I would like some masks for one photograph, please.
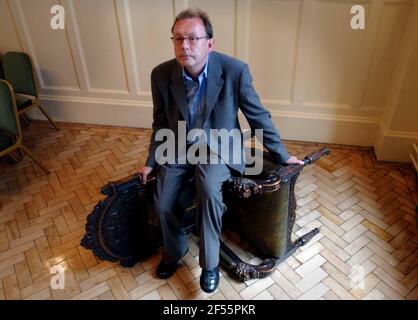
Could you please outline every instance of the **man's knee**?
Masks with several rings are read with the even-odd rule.
[[[170,218],[174,213],[174,205],[173,205],[162,200],[156,200],[154,204],[154,208],[159,216],[160,218],[160,220],[166,220]]]

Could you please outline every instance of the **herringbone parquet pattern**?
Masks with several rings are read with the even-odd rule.
[[[90,252],[79,246],[87,216],[98,201],[103,198],[99,189],[110,180],[117,180],[135,172],[145,161],[150,131],[146,130],[67,124],[60,124],[61,132],[49,128],[48,123],[36,122],[24,130],[24,141],[52,172],[47,177],[26,157],[17,165],[3,159],[0,164],[0,299],[324,299],[418,299],[418,233],[416,212],[417,192],[416,178],[407,165],[377,163],[370,148],[331,146],[331,155],[304,169],[296,186],[298,206],[293,238],[315,227],[320,227],[320,233],[312,241],[289,258],[268,278],[240,283],[233,280],[223,272],[219,289],[210,296],[199,289],[200,269],[197,262],[198,251],[195,238],[191,237],[189,254],[182,260],[182,266],[172,278],[163,281],[155,277],[155,268],[160,258],[159,253],[127,270],[113,263],[100,261]],[[251,248],[232,233],[225,233],[223,238],[245,260],[257,261]],[[65,288],[61,290],[51,288],[52,266],[61,265],[65,271]],[[319,148],[319,144],[288,143],[288,150],[301,157]]]

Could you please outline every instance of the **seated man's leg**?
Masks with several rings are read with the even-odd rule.
[[[201,267],[205,270],[210,270],[218,267],[219,261],[219,252],[220,244],[219,237],[221,233],[222,223],[222,216],[224,212],[225,206],[223,202],[222,191],[222,184],[231,177],[231,172],[227,165],[223,164],[200,164],[196,166],[195,176],[197,193],[196,201],[197,203],[196,226],[197,232],[199,233],[200,239],[199,262]]]
[[[164,261],[169,264],[177,262],[186,252],[188,247],[186,234],[180,221],[175,214],[175,208],[180,194],[188,183],[189,178],[193,173],[190,166],[186,165],[165,165],[160,167],[157,176],[157,187],[155,197],[155,209],[160,219],[164,245]]]

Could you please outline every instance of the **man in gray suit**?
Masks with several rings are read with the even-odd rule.
[[[240,129],[238,118],[238,109],[244,114],[252,130],[263,129],[263,144],[278,163],[303,164],[303,162],[288,154],[271,119],[270,113],[264,109],[252,84],[252,79],[247,64],[228,56],[213,51],[214,47],[213,30],[207,14],[199,10],[187,9],[176,17],[172,29],[175,59],[162,63],[152,71],[151,80],[154,109],[153,118],[153,132],[146,165],[138,171],[145,182],[148,174],[158,166],[157,177],[157,186],[155,207],[159,215],[163,234],[164,248],[164,255],[156,270],[158,278],[168,278],[175,272],[178,262],[187,252],[188,248],[186,235],[173,210],[177,200],[189,178],[194,175],[197,193],[196,198],[197,209],[196,218],[196,225],[200,240],[199,262],[202,269],[200,280],[201,287],[206,293],[215,291],[219,283],[219,239],[222,223],[221,219],[225,208],[222,197],[221,187],[224,182],[231,177],[231,171],[243,172],[246,164],[242,161],[235,162],[219,155],[211,146],[209,153],[220,158],[219,163],[176,163],[164,164],[158,163],[158,148],[163,142],[156,138],[160,129],[171,129],[178,141],[179,131],[179,123],[184,122],[188,133],[195,128],[209,134],[210,129],[225,129],[229,131]],[[197,141],[193,140],[186,143],[187,149]],[[177,152],[176,159],[181,156]]]

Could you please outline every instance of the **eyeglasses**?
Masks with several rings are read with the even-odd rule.
[[[183,41],[186,40],[186,41],[189,45],[193,45],[197,44],[198,40],[202,39],[206,39],[210,38],[208,36],[198,37],[186,37],[174,36],[176,37],[171,37],[172,40],[175,45],[179,45],[183,44]]]

